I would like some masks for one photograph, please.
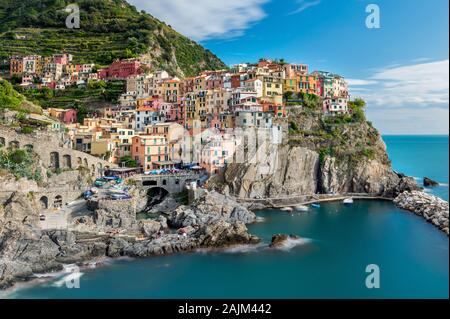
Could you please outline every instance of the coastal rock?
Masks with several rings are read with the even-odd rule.
[[[295,119],[299,132],[320,131],[324,134],[336,134],[336,139],[327,139],[321,136],[305,136],[304,132],[296,136],[288,135],[286,143],[269,145],[266,150],[260,152],[257,160],[246,163],[233,163],[228,166],[224,175],[225,183],[229,188],[229,193],[241,199],[265,199],[267,207],[275,202],[279,206],[284,203],[291,204],[289,198],[311,197],[317,194],[339,194],[354,193],[391,198],[395,198],[400,192],[420,189],[414,179],[394,172],[386,152],[386,146],[378,132],[367,121],[348,125],[328,126],[320,114],[311,114],[304,112],[297,118],[293,117],[291,121]]]
[[[136,200],[125,200],[121,201],[92,199],[88,201],[88,206],[94,213],[94,219],[97,229],[104,230],[119,229],[134,230],[138,230],[138,224],[136,218],[136,213],[137,209],[136,204]]]
[[[230,223],[224,220],[219,220],[218,222],[201,227],[198,231],[194,233],[194,237],[198,238],[199,242],[199,246],[204,247],[221,247],[238,244],[255,244],[260,241],[257,237],[249,234],[246,227],[244,223],[240,222]]]
[[[235,199],[230,196],[223,195],[215,191],[208,191],[194,202],[191,207],[185,206],[180,206],[168,216],[168,224],[177,228],[191,226],[199,226],[211,223],[220,219],[234,222],[235,221],[239,221],[245,223],[252,223],[256,221],[256,215],[241,204],[237,203]]]
[[[116,257],[123,256],[124,254],[125,249],[130,246],[130,243],[124,239],[115,237],[110,240],[107,250],[107,256],[112,257]]]
[[[275,248],[279,247],[285,244],[286,242],[287,241],[291,239],[300,239],[300,237],[296,235],[277,234],[272,236],[271,244],[268,247]]]
[[[439,183],[427,177],[424,177],[423,181],[423,185],[426,187],[432,187],[439,186]]]
[[[422,217],[447,234],[449,234],[449,226],[448,222],[449,214],[449,203],[437,197],[420,191],[403,192],[395,198],[394,202],[398,207],[412,212]]]
[[[251,164],[243,163],[237,163],[229,165],[225,173],[225,180],[229,188],[230,193],[239,198],[267,198],[297,194],[313,194],[317,192],[318,183],[319,161],[319,154],[306,148],[286,145],[270,145],[268,151],[261,154],[259,160]]]
[[[145,236],[150,237],[154,234],[158,232],[161,228],[161,224],[159,221],[153,220],[142,220],[144,221],[140,221],[139,225],[142,232]]]

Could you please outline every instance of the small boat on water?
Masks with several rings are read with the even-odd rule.
[[[320,208],[321,207],[320,204],[316,203],[312,203],[311,206],[311,207],[316,208]]]
[[[293,208],[291,207],[284,207],[279,210],[284,211],[290,212],[293,211]]]
[[[348,198],[343,200],[344,205],[352,205],[354,203],[353,198]]]
[[[294,208],[298,211],[305,212],[309,210],[309,207],[307,206],[302,205],[298,205]]]

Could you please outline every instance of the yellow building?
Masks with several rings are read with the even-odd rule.
[[[180,80],[175,78],[174,79],[166,80],[163,83],[162,88],[162,92],[163,98],[165,102],[173,103],[177,103],[180,96]]]
[[[131,147],[132,149],[133,138],[135,135],[135,130],[131,129],[118,128],[111,132],[111,137],[113,156],[113,162],[118,163],[121,158],[125,156],[131,156],[132,152]]]
[[[204,76],[199,76],[194,78],[194,92],[200,92],[205,91],[207,87],[206,82],[206,76],[202,75]]]
[[[283,82],[281,78],[269,76],[264,76],[262,77],[263,85],[263,97],[268,97],[278,95],[282,95],[283,93]]]
[[[290,92],[298,93],[299,89],[298,84],[298,80],[295,78],[288,78],[283,80],[283,93]]]

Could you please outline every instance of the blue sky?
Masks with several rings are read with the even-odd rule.
[[[215,53],[227,64],[251,61],[257,61],[260,57],[283,58],[290,62],[307,63],[312,70],[321,69],[338,73],[349,79],[351,96],[361,96],[368,101],[368,117],[383,134],[448,134],[449,127],[448,78],[449,37],[448,0],[381,0],[377,1],[363,0],[150,0],[131,0],[139,9],[143,9],[169,24],[178,31],[196,40]],[[365,24],[367,15],[366,6],[373,3],[380,7],[381,28],[377,29],[368,29]]]

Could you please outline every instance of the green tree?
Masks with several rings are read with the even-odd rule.
[[[350,111],[352,114],[354,121],[358,122],[362,122],[366,120],[365,113],[365,109],[366,103],[363,99],[357,98],[355,100],[351,101],[348,102],[348,107]]]
[[[120,159],[120,163],[124,163],[126,167],[133,168],[138,167],[136,160],[135,160],[130,156],[125,156],[121,158]]]

